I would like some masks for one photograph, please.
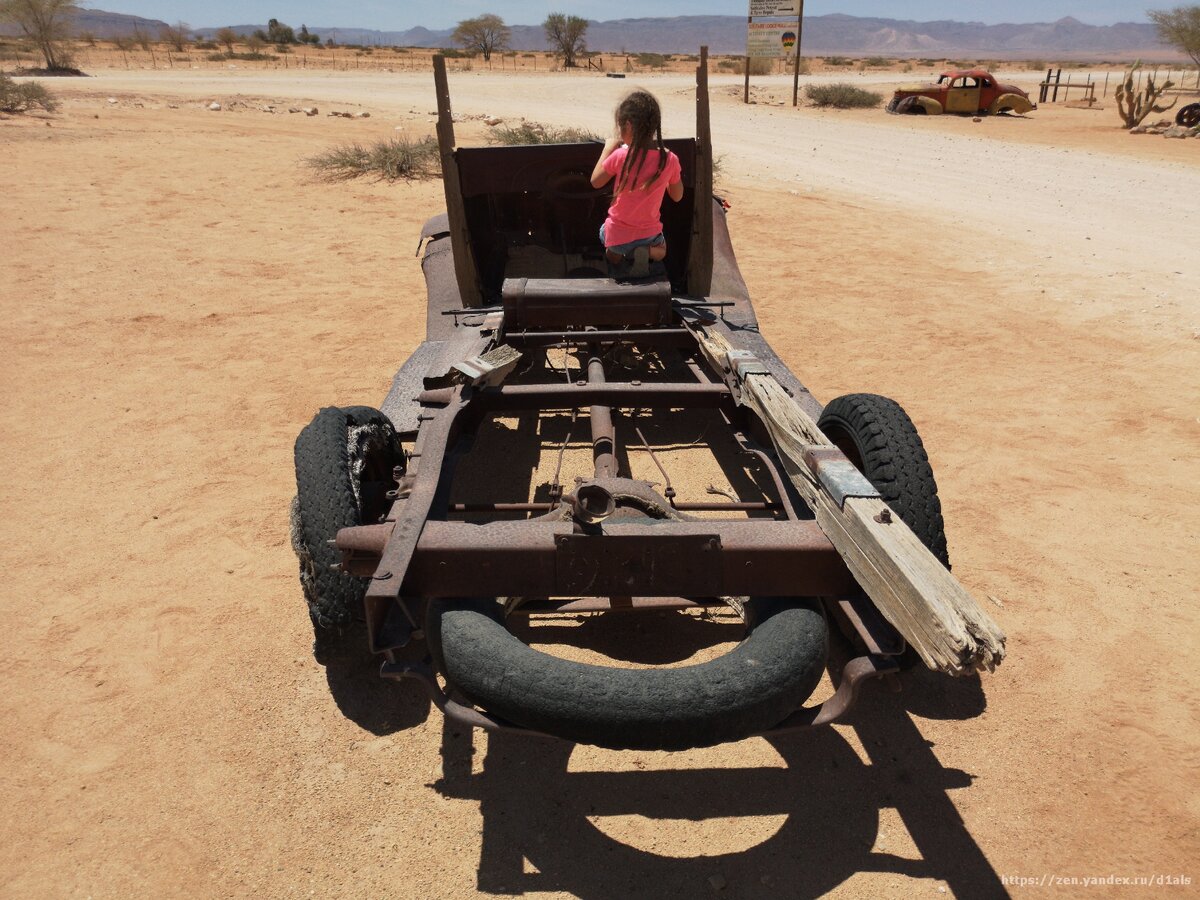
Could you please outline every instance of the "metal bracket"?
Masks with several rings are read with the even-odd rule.
[[[803,451],[803,460],[810,471],[829,496],[843,509],[846,500],[850,498],[862,498],[881,499],[880,493],[837,447],[815,446],[806,447]]]
[[[740,382],[750,375],[770,375],[771,373],[768,367],[755,357],[750,351],[740,350],[730,350],[727,354],[728,364]]]

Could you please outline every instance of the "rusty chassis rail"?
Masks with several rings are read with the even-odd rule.
[[[835,722],[850,709],[863,682],[895,671],[905,643],[862,595],[848,568],[818,525],[790,494],[773,453],[745,436],[753,426],[735,404],[736,381],[708,370],[683,350],[693,341],[686,328],[665,324],[657,328],[521,331],[504,336],[517,347],[575,346],[585,353],[584,378],[569,383],[434,386],[419,394],[421,424],[406,472],[398,472],[393,506],[383,522],[342,529],[335,538],[347,573],[371,578],[364,602],[371,650],[386,655],[383,677],[418,680],[446,717],[472,727],[527,731],[460,703],[441,686],[427,662],[403,661],[412,654],[396,652],[423,639],[425,605],[435,597],[486,596],[531,598],[512,613],[526,615],[627,610],[684,609],[720,605],[724,596],[821,596],[832,619],[851,637],[860,654],[841,669],[837,692],[821,705],[797,711],[770,733]],[[729,426],[741,451],[761,461],[779,498],[753,502],[675,503],[673,489],[663,498],[647,484],[617,477],[615,408],[715,408]],[[578,410],[588,408],[595,474],[569,494],[552,502],[449,503],[449,489],[457,462],[484,416],[510,410]],[[617,341],[655,347],[680,357],[694,382],[608,382],[602,348]],[[782,514],[784,518],[696,520],[685,515],[694,509]],[[475,523],[448,519],[467,513],[521,514],[523,518]],[[634,517],[613,515],[618,504],[643,504]]]

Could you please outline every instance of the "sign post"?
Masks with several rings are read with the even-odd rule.
[[[803,18],[803,0],[749,0],[747,43],[745,66],[744,104],[749,102],[750,58],[792,58],[794,67],[793,80],[793,106],[798,105],[798,84]],[[756,18],[782,18],[796,15],[796,25],[787,22],[754,22]]]

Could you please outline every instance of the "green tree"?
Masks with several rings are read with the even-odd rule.
[[[1159,36],[1162,42],[1173,46],[1185,53],[1200,67],[1200,5],[1178,7],[1168,10],[1149,10],[1148,15],[1157,28]]]
[[[564,68],[574,67],[576,56],[586,51],[586,42],[585,37],[588,26],[587,20],[573,15],[569,16],[562,13],[551,13],[544,22],[543,26],[546,38],[554,53],[562,57]]]
[[[452,39],[466,50],[482,53],[484,60],[489,61],[493,51],[507,49],[511,38],[511,31],[501,18],[493,14],[485,14],[474,18],[460,21],[453,34]]]
[[[74,18],[79,9],[79,4],[73,0],[0,0],[0,22],[10,22],[16,25],[24,36],[35,44],[44,57],[47,71],[71,69],[69,51],[62,45],[70,35],[70,29]]]
[[[318,35],[309,32],[305,24],[302,24],[301,31],[297,34],[297,38],[300,43],[305,44],[316,45],[320,43],[320,39]]]
[[[278,21],[279,20],[273,18],[268,21],[267,40],[272,43],[279,45],[293,44],[297,42],[294,31],[291,27]]]
[[[226,26],[218,30],[215,35],[215,40],[226,47],[227,52],[233,53],[233,48],[238,39],[238,33],[231,27]]]

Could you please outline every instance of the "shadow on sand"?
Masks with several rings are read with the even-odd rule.
[[[497,895],[560,890],[584,898],[714,896],[712,877],[728,897],[820,896],[860,872],[890,872],[909,878],[945,880],[955,895],[975,897],[1008,896],[998,875],[964,825],[948,792],[971,785],[972,775],[942,766],[908,711],[932,718],[967,719],[980,714],[987,705],[978,679],[956,680],[922,671],[906,674],[903,693],[893,694],[869,684],[846,724],[854,730],[870,761],[866,764],[838,730],[829,727],[767,738],[787,767],[738,768],[732,751],[729,768],[618,772],[567,770],[574,744],[510,733],[491,733],[484,738],[448,720],[443,728],[443,777],[433,786],[446,795],[479,801],[483,821],[477,889]],[[786,816],[782,827],[764,842],[740,852],[690,858],[665,857],[621,843],[592,824],[600,817],[625,815],[662,820],[698,821],[712,818]],[[895,807],[921,856],[915,860],[876,850],[881,808]],[[481,773],[471,774],[475,742],[487,744]]]

